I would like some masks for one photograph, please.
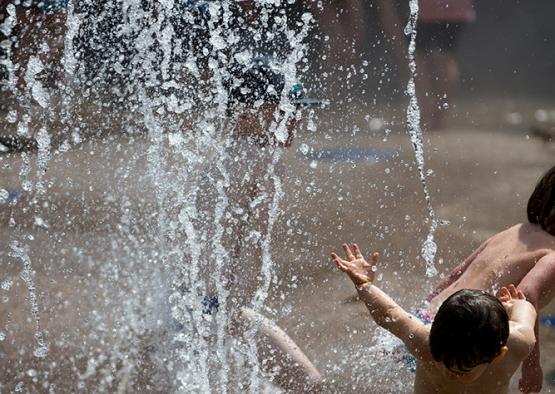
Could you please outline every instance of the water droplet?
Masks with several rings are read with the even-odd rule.
[[[38,227],[41,227],[46,229],[49,227],[47,223],[40,217],[39,218],[38,216],[34,218],[34,225]]]
[[[8,202],[9,198],[9,192],[5,189],[0,188],[0,204],[5,204]]]
[[[0,287],[5,291],[9,291],[11,288],[13,284],[13,281],[8,279],[3,281]]]
[[[46,346],[42,346],[35,349],[35,350],[33,353],[34,356],[38,358],[45,358],[48,354],[48,349]]]
[[[8,114],[5,119],[6,119],[7,122],[11,123],[15,123],[17,120],[17,111],[15,110],[10,110]]]
[[[302,155],[307,155],[309,153],[310,149],[310,147],[306,144],[304,143],[300,145],[299,148],[298,148]]]

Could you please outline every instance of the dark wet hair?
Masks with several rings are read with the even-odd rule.
[[[547,171],[539,181],[536,186],[528,201],[527,210],[528,221],[533,224],[539,224],[543,230],[555,236],[555,165],[549,170]]]
[[[254,58],[251,65],[247,66],[235,64],[229,68],[229,77],[224,80],[224,87],[228,90],[229,100],[229,104],[233,104],[242,103],[251,106],[257,101],[276,104],[280,102],[282,92],[285,85],[285,76],[271,67],[269,59],[263,57]]]
[[[434,360],[441,362],[449,369],[455,366],[462,371],[466,371],[480,364],[491,362],[500,352],[502,347],[506,345],[509,334],[509,317],[502,303],[495,297],[480,290],[463,289],[455,293],[445,300],[440,307],[432,325],[429,338],[430,348]]]

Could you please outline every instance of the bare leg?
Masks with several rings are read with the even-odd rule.
[[[321,391],[322,378],[319,372],[308,358],[290,337],[281,329],[272,322],[263,316],[248,308],[241,308],[240,323],[243,329],[250,329],[256,326],[256,339],[259,352],[259,361],[265,372],[270,372],[274,374],[274,382],[282,388],[289,392],[308,393]]]

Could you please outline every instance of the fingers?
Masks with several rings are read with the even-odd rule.
[[[359,247],[356,243],[353,243],[352,246],[355,253],[355,257],[358,259],[363,258],[362,254]]]
[[[507,287],[502,287],[500,291],[500,294],[499,298],[502,302],[506,302],[510,300],[511,298],[510,292],[509,291]]]
[[[523,292],[519,290],[512,284],[509,285],[509,290],[511,291],[513,298],[522,299],[524,299],[525,301],[526,298]]]
[[[371,265],[376,265],[378,262],[379,257],[379,253],[378,252],[374,252],[372,255],[371,259],[373,264]]]
[[[355,259],[355,258],[350,249],[348,245],[349,244],[344,243],[342,246],[343,249],[345,253],[348,260],[351,261]]]
[[[509,290],[511,294],[512,297],[516,299],[526,299],[526,298],[523,292],[517,289],[515,285],[514,284],[510,284],[509,286]]]
[[[512,298],[517,298],[518,294],[515,286],[513,285],[515,284],[510,284],[508,287],[508,289]]]
[[[349,269],[348,268],[346,265],[347,262],[338,257],[337,254],[336,254],[332,252],[331,255],[331,257],[336,265],[344,272],[345,272]]]
[[[511,284],[507,287],[502,287],[501,290],[501,294],[500,298],[502,302],[506,302],[512,299],[526,299],[526,298],[523,292],[517,289],[516,288],[513,284]]]

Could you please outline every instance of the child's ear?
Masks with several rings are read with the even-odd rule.
[[[495,363],[499,361],[504,358],[508,351],[508,347],[506,346],[502,346],[499,353],[492,361],[492,363]]]

